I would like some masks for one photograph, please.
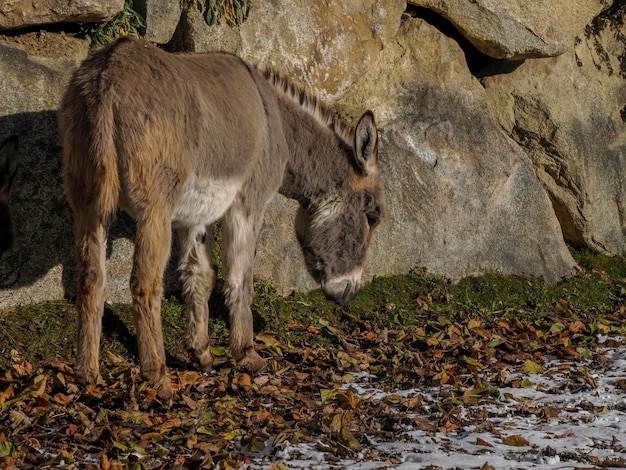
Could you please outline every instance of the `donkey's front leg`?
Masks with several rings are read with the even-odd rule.
[[[186,338],[187,346],[193,353],[203,369],[210,370],[213,364],[213,358],[210,352],[208,330],[208,322],[209,314],[208,301],[214,287],[216,278],[212,260],[212,249],[213,241],[212,226],[200,226],[189,228],[183,228],[178,231],[181,245],[181,252],[179,265],[180,277],[183,287],[183,294],[187,307],[189,317]]]
[[[223,222],[224,260],[226,276],[226,294],[230,320],[230,344],[232,357],[237,360],[237,366],[255,373],[264,367],[265,361],[254,351],[253,334],[253,319],[251,309],[251,305],[253,293],[253,266],[257,236],[260,229],[263,214],[249,215],[251,211],[245,211],[236,205],[231,208]]]
[[[134,257],[130,284],[134,308],[134,320],[137,331],[140,367],[142,375],[146,377],[162,399],[169,400],[173,393],[166,374],[165,353],[160,315],[163,275],[169,255],[171,240],[171,229],[169,223],[165,222],[162,217],[148,216],[143,216],[137,223]]]

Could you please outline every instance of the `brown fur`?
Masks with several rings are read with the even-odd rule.
[[[164,399],[171,396],[159,315],[163,272],[170,253],[172,227],[177,229],[182,247],[179,268],[189,315],[187,343],[204,369],[212,367],[208,333],[208,300],[215,282],[210,243],[210,225],[223,215],[223,257],[231,330],[230,349],[239,366],[256,372],[265,362],[254,350],[251,305],[253,291],[252,271],[256,241],[266,206],[277,191],[300,202],[304,216],[298,217],[298,233],[309,268],[329,297],[344,303],[356,293],[374,219],[379,220],[382,211],[377,176],[377,136],[372,114],[366,113],[354,132],[349,132],[316,100],[273,73],[267,79],[236,56],[223,53],[193,54],[168,54],[141,40],[122,39],[93,53],[74,74],[63,99],[58,116],[64,151],[64,185],[74,216],[79,286],[78,293],[79,331],[76,373],[80,381],[93,384],[98,374],[98,351],[106,281],[104,264],[107,230],[119,206],[137,220],[131,287],[141,370]]]
[[[18,160],[17,155],[17,148],[18,142],[16,137],[10,137],[4,141],[0,147],[0,255],[12,247],[13,241],[13,228],[9,204],[9,199],[10,191],[17,169]]]

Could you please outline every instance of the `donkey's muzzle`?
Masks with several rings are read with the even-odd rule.
[[[322,289],[326,297],[342,305],[351,300],[357,293],[360,287],[360,276],[357,278],[343,278],[330,280],[322,283]]]

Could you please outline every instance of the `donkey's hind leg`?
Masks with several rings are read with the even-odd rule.
[[[105,258],[106,254],[106,228],[102,218],[97,215],[98,211],[94,207],[74,204],[75,256],[77,265],[78,287],[76,303],[78,311],[78,340],[75,370],[77,381],[84,384],[95,384],[99,373],[99,351],[106,280]]]
[[[237,361],[237,366],[255,373],[265,366],[265,362],[254,349],[253,336],[253,318],[251,310],[251,305],[253,294],[253,267],[257,236],[261,227],[263,214],[253,214],[235,204],[229,211],[224,220],[223,230],[224,248],[223,254],[226,278],[226,294],[230,320],[230,342],[231,354]]]
[[[138,218],[133,265],[130,284],[134,309],[134,321],[137,331],[140,368],[142,373],[150,382],[162,399],[169,400],[172,396],[172,390],[166,372],[165,352],[160,315],[164,271],[169,257],[171,240],[171,230],[169,219],[159,210],[159,214],[147,213]]]
[[[209,313],[208,301],[214,287],[216,276],[213,268],[212,253],[212,225],[179,229],[179,236],[181,247],[181,251],[179,267],[180,277],[183,287],[183,294],[188,310],[188,324],[186,336],[187,346],[193,353],[203,369],[210,370],[213,364],[213,358],[210,352],[209,345],[208,325]]]

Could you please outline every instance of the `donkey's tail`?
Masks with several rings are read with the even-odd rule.
[[[58,119],[63,148],[63,178],[66,194],[74,213],[88,211],[89,217],[94,216],[107,228],[114,218],[118,206],[121,190],[116,148],[114,140],[114,113],[111,93],[102,79],[100,72],[107,59],[107,48],[103,48],[86,60],[74,74],[69,84],[58,112]]]

